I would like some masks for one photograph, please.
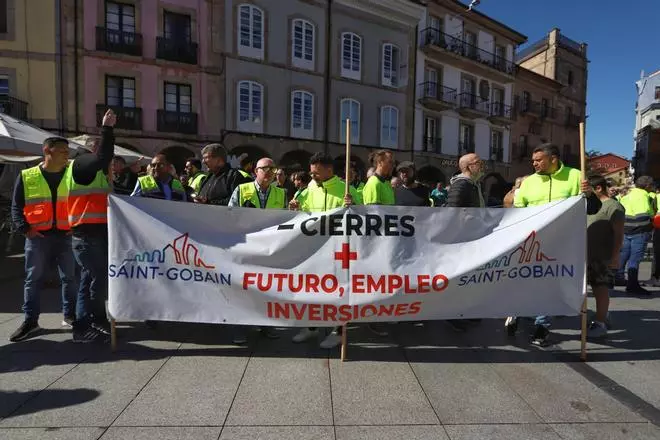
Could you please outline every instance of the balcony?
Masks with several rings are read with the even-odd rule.
[[[516,97],[517,108],[519,114],[527,116],[537,116],[537,117],[541,115],[542,111],[541,103],[537,101],[526,100],[519,98],[521,97]]]
[[[157,44],[156,57],[165,60],[185,63],[194,65],[198,64],[198,44],[194,42],[184,41],[162,37],[157,37]]]
[[[468,93],[462,93],[458,95],[458,110],[461,115],[471,118],[481,118],[489,116],[489,102],[480,98],[476,95]]]
[[[580,121],[581,123],[581,118],[577,115],[570,113],[566,113],[564,122],[566,127],[574,128],[578,128]]]
[[[28,103],[13,97],[9,95],[0,95],[0,113],[4,113],[10,116],[20,120],[27,121],[28,117]]]
[[[186,134],[197,134],[198,130],[197,113],[189,113],[161,110],[157,110],[157,130],[160,132],[168,132]]]
[[[142,56],[142,34],[140,34],[105,28],[106,27],[96,27],[96,50],[114,53],[119,53],[137,56]]]
[[[472,142],[459,142],[459,154],[462,155],[475,152],[475,144]]]
[[[441,85],[436,82],[425,82],[419,85],[421,94],[420,101],[422,105],[428,108],[439,111],[455,108],[457,101],[457,91],[455,90]]]
[[[428,53],[434,53],[452,58],[462,64],[466,61],[467,65],[458,66],[474,71],[475,64],[492,75],[494,73],[510,81],[516,72],[517,66],[512,62],[491,52],[484,50],[457,37],[446,34],[434,28],[427,28],[421,31],[420,40],[421,49]]]
[[[430,136],[425,136],[423,139],[423,151],[430,152],[440,154],[442,153],[442,139]]]
[[[555,119],[556,117],[556,110],[553,108],[549,107],[545,107],[541,107],[540,117],[544,119]]]
[[[489,106],[489,120],[494,123],[501,124],[509,124],[513,122],[514,116],[513,107],[500,102],[492,102]]]
[[[97,104],[96,109],[96,119],[100,124],[104,115],[108,108],[112,109],[117,116],[117,121],[114,128],[128,130],[135,130],[139,131],[142,130],[142,108],[130,107],[110,106],[106,104]]]

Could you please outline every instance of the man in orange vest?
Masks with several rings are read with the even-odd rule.
[[[73,325],[73,341],[77,343],[99,342],[104,343],[109,342],[110,328],[106,313],[105,305],[108,289],[108,247],[107,208],[108,196],[111,191],[108,174],[114,151],[114,136],[113,129],[117,118],[112,110],[108,110],[103,117],[100,144],[94,153],[82,155],[75,159],[69,167],[69,171],[66,175],[69,191],[67,202],[69,224],[73,234],[73,254],[81,269],[81,279],[76,308],[76,320]]]
[[[59,137],[50,137],[43,142],[44,161],[36,166],[23,170],[17,179],[14,189],[11,212],[13,221],[17,229],[25,235],[25,274],[23,311],[25,315],[24,322],[10,336],[10,341],[17,342],[28,338],[39,331],[38,319],[40,313],[39,294],[48,271],[54,262],[57,266],[61,283],[62,305],[64,317],[62,325],[71,328],[75,317],[75,264],[73,256],[71,234],[67,216],[66,201],[68,189],[64,179],[68,166],[69,149],[67,140]]]

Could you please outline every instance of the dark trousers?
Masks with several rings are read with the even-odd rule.
[[[84,326],[93,323],[101,324],[107,322],[105,304],[108,294],[108,239],[106,234],[74,236],[73,241],[74,256],[81,269],[81,277],[76,306],[76,326]]]

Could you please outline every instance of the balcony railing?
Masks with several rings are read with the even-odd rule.
[[[430,136],[425,136],[423,139],[423,147],[424,151],[436,153],[441,154],[442,152],[442,139]]]
[[[520,114],[526,114],[541,115],[541,103],[537,101],[525,100],[519,97],[516,97],[517,109]]]
[[[117,119],[115,127],[118,129],[133,130],[142,130],[142,108],[132,107],[110,106],[106,104],[97,104],[96,109],[96,119],[100,124],[105,113],[109,108],[113,110],[117,116]]]
[[[487,114],[489,113],[489,104],[487,100],[483,100],[478,96],[473,94],[467,93],[462,93],[458,95],[459,101],[459,108],[465,108],[470,109]]]
[[[27,121],[28,117],[28,103],[13,97],[9,95],[0,95],[0,113],[4,113],[15,118],[25,121]]]
[[[513,107],[500,102],[491,102],[489,108],[490,112],[489,113],[491,117],[495,117],[503,119],[513,120]]]
[[[142,34],[140,34],[118,30],[110,29],[103,27],[96,27],[96,49],[100,51],[105,51],[115,53],[120,53],[137,56],[142,56]]]
[[[162,37],[157,37],[157,50],[156,57],[160,59],[185,63],[190,64],[198,64],[198,43],[183,40],[173,39]]]
[[[422,46],[427,46],[432,45],[441,47],[451,52],[488,66],[504,73],[511,75],[515,74],[516,65],[512,62],[491,52],[482,49],[459,38],[444,33],[437,29],[431,28],[427,28],[421,31],[421,36],[420,41]]]
[[[197,134],[198,132],[197,113],[189,113],[161,110],[157,110],[157,130],[160,132],[174,132],[184,134]]]
[[[441,85],[436,82],[423,82],[420,86],[422,94],[422,98],[428,98],[438,100],[448,104],[456,105],[457,93],[456,89],[449,88]]]
[[[490,160],[493,161],[502,162],[503,160],[503,148],[500,146],[492,146],[491,144],[490,155]]]
[[[475,144],[472,142],[459,142],[459,154],[475,153]]]
[[[555,119],[556,111],[554,108],[550,107],[543,107],[542,105],[540,113],[541,118]]]

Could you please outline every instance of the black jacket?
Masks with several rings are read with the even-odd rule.
[[[236,169],[232,168],[227,164],[216,173],[211,173],[201,186],[199,193],[199,197],[207,199],[208,204],[227,206],[236,187],[244,183],[248,183],[254,180],[250,177],[245,177]]]
[[[450,187],[448,191],[447,204],[446,206],[451,207],[478,208],[486,206],[485,205],[479,184],[468,177],[461,175],[457,175],[450,180]]]

